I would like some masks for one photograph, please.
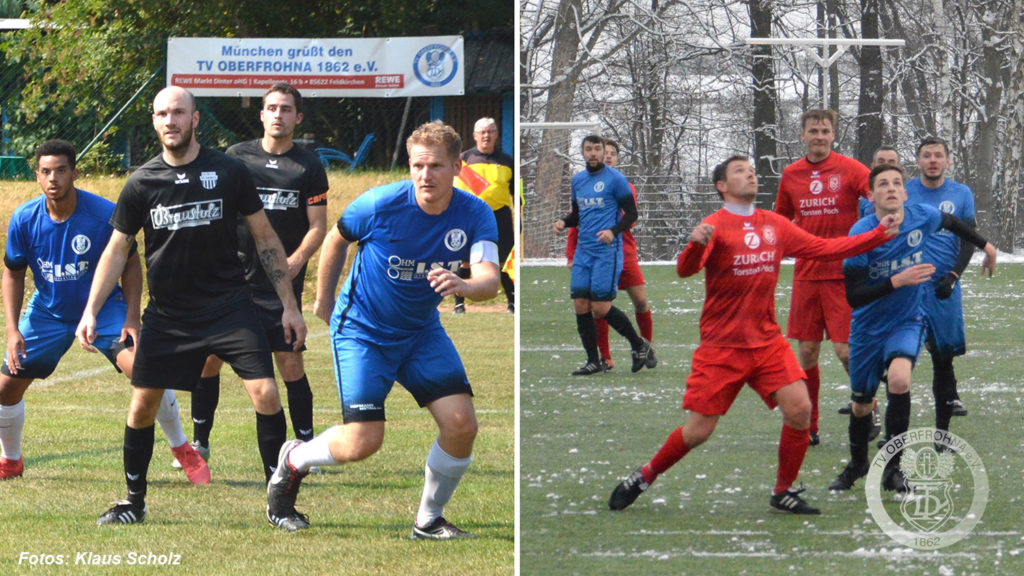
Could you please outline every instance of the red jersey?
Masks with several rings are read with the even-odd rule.
[[[869,169],[858,161],[832,151],[824,161],[812,163],[805,157],[791,164],[784,169],[780,182],[775,207],[776,212],[793,221],[801,228],[821,238],[834,238],[848,235],[851,227],[859,218],[858,209],[860,197],[869,198],[870,193],[868,183]],[[826,280],[843,278],[841,261],[812,261],[797,259],[793,279],[800,280]]]
[[[622,233],[624,261],[638,261],[638,252],[636,240],[629,229]],[[566,251],[565,252],[567,260],[573,261],[578,241],[578,228],[573,227],[568,230]],[[630,182],[630,186],[635,202],[637,198],[635,188]]]
[[[756,209],[750,217],[732,213],[723,208],[707,217],[703,222],[714,226],[713,237],[706,246],[691,242],[677,258],[677,272],[680,277],[689,277],[705,267],[705,299],[700,322],[701,345],[741,348],[763,347],[782,333],[776,321],[774,296],[779,274],[779,263],[784,256],[836,261],[871,250],[889,240],[882,225],[867,233],[839,238],[823,239],[806,232],[784,217],[766,210]]]

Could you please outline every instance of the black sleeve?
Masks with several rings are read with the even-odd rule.
[[[560,219],[564,222],[566,227],[577,227],[579,223],[579,210],[577,202],[573,202],[571,207],[571,211]]]
[[[891,293],[895,290],[890,278],[886,282],[875,285],[868,285],[868,268],[843,268],[847,303],[853,308],[858,308],[868,304]]]
[[[616,236],[629,229],[638,220],[638,212],[635,198],[630,194],[626,200],[619,203],[619,207],[623,210],[624,214],[611,230]]]
[[[988,241],[977,232],[973,227],[961,220],[949,214],[943,213],[941,227],[949,230],[961,238],[982,249],[988,244]]]
[[[958,278],[961,277],[964,271],[969,264],[975,250],[975,246],[966,239],[960,238],[960,251],[956,262],[950,271],[955,273]],[[973,218],[966,220],[960,221],[973,229],[977,226]]]

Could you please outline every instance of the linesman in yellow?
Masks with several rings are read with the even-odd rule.
[[[513,176],[513,160],[511,156],[497,149],[499,137],[498,127],[494,118],[484,117],[475,122],[473,137],[477,146],[461,153],[463,166],[455,181],[455,187],[471,192],[487,202],[493,211],[498,230],[499,262],[505,263],[515,244],[515,234],[513,216],[511,183]],[[501,273],[501,283],[507,299],[507,311],[512,314],[515,310],[515,286],[513,277],[506,271]],[[465,313],[465,305],[463,297],[455,297],[455,314]],[[460,277],[469,278],[469,268],[464,265],[460,272]]]

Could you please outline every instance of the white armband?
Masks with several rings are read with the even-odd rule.
[[[500,266],[498,262],[498,248],[496,242],[486,241],[480,241],[475,243],[471,246],[469,262],[470,265],[485,261],[493,263]]]

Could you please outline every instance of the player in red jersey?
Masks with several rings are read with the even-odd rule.
[[[898,233],[894,218],[886,218],[874,231],[853,237],[823,239],[804,231],[783,216],[753,207],[757,192],[757,176],[748,157],[736,155],[714,168],[713,181],[726,206],[706,218],[690,235],[690,242],[677,259],[677,274],[686,278],[704,268],[706,296],[700,322],[701,342],[694,354],[682,404],[691,414],[685,425],[674,430],[651,461],[637,469],[614,489],[608,504],[612,510],[622,510],[631,504],[661,474],[710,437],[720,417],[726,413],[744,384],[749,384],[770,408],[779,407],[783,415],[777,482],[769,505],[780,511],[801,514],[819,514],[818,510],[805,502],[793,488],[809,442],[810,402],[802,371],[775,318],[774,295],[783,256],[835,261],[871,250]]]
[[[646,292],[645,281],[639,264],[637,243],[630,230],[622,233],[623,245],[623,267],[618,285],[619,289],[627,292],[633,304],[635,316],[641,336],[650,342],[653,342],[653,323],[651,311]],[[602,362],[606,370],[610,370],[614,367],[609,346],[609,327],[606,319],[595,319],[599,347]],[[617,165],[621,148],[616,140],[604,138],[605,147],[604,164],[613,167]],[[569,228],[566,250],[567,264],[571,268],[577,245],[578,233],[577,228]],[[630,187],[636,201],[636,190],[630,182]]]
[[[801,118],[802,127],[801,140],[806,145],[806,156],[785,167],[780,182],[774,211],[795,222],[800,228],[822,238],[833,238],[847,235],[851,227],[859,218],[859,197],[869,198],[868,179],[869,169],[858,161],[833,151],[837,118],[834,111],[817,109],[805,112]],[[849,348],[848,343],[852,310],[846,301],[841,261],[817,261],[798,259],[795,266],[792,298],[786,337],[798,341],[798,360],[805,373],[812,406],[811,427],[811,445],[818,445],[818,400],[820,381],[818,362],[823,334],[833,341],[835,353],[848,373]]]

